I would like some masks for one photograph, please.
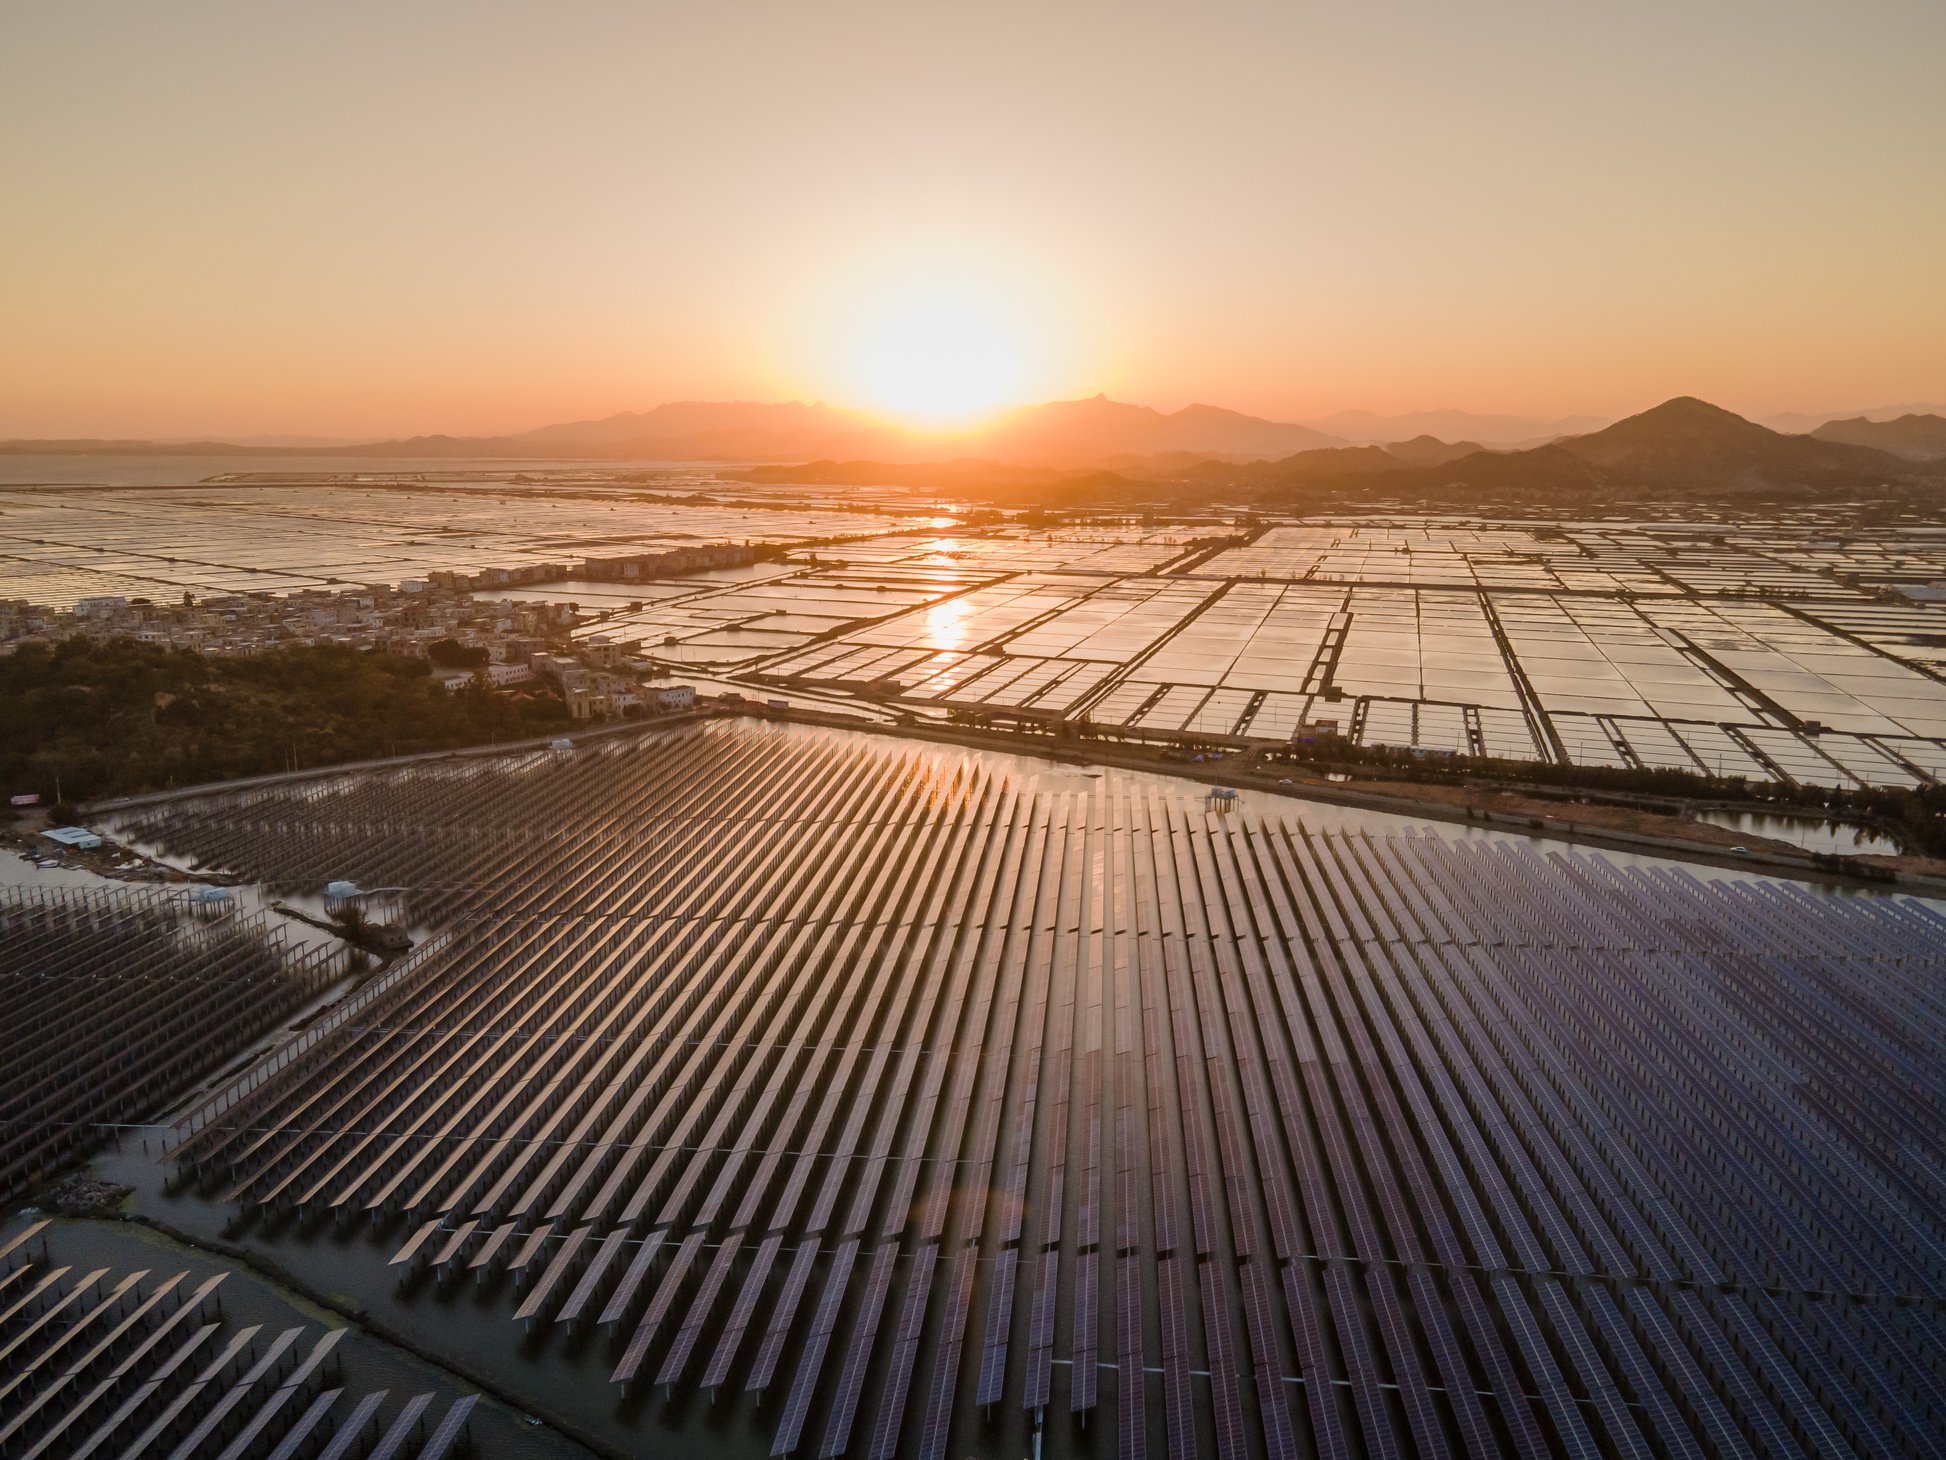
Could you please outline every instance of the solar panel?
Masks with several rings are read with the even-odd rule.
[[[379,1391],[362,1397],[347,1420],[336,1428],[328,1444],[319,1452],[318,1460],[348,1460],[363,1441],[378,1410],[388,1396],[386,1391]]]
[[[315,1396],[298,1421],[288,1429],[275,1448],[269,1453],[268,1460],[294,1460],[311,1442],[312,1434],[321,1426],[343,1392],[339,1387],[323,1391]]]
[[[782,1241],[782,1234],[771,1234],[760,1243],[746,1273],[743,1286],[724,1326],[702,1380],[703,1387],[713,1389],[724,1383],[749,1325]]]
[[[926,1402],[926,1420],[919,1431],[919,1460],[944,1460],[947,1439],[954,1417],[954,1397],[959,1381],[959,1351],[967,1326],[967,1306],[973,1302],[973,1268],[980,1256],[975,1248],[966,1248],[955,1259],[940,1329],[940,1356],[932,1372],[932,1393]],[[872,1451],[872,1460],[887,1460],[897,1439],[894,1426],[883,1423]]]
[[[805,1242],[797,1248],[747,1383],[746,1391],[758,1391],[768,1388],[784,1343],[819,1250],[816,1242]]]
[[[1802,1449],[1771,1396],[1784,1365],[1845,1447],[1917,1449],[1946,1386],[1922,1359],[1929,1303],[1946,1293],[1933,1130],[1946,922],[1896,898],[1833,898],[1526,849],[1495,831],[1462,841],[1324,830],[1294,808],[1218,817],[1171,783],[1032,774],[968,752],[727,723],[513,774],[497,763],[189,801],[143,821],[185,855],[295,885],[325,853],[368,884],[407,879],[439,942],[300,1053],[305,1079],[275,1077],[186,1133],[184,1172],[297,1211],[366,1210],[400,1226],[403,1259],[525,1274],[509,1312],[632,1323],[633,1362],[671,1386],[769,1385],[791,1361],[791,1397],[737,1414],[818,1423],[824,1448],[942,1455],[972,1409],[1004,1399],[1016,1321],[1027,1344],[1019,1391],[1029,1412],[1048,1409],[1065,1338],[1071,1409],[1100,1405],[1102,1279],[1113,1279],[1115,1445],[1147,1449],[1151,1401],[1170,1453],[1690,1453]],[[1305,587],[1318,642],[1393,608]],[[1489,722],[1374,693],[1409,730],[1487,738]],[[961,1391],[962,1286],[989,1259],[974,1383]],[[80,1298],[0,1359],[48,1372],[38,1347],[93,1304]],[[1771,1349],[1726,1330],[1714,1293],[1742,1294]],[[1149,1394],[1144,1286],[1153,1272],[1162,1385]],[[1755,1304],[1764,1288],[1856,1295],[1844,1305]],[[1022,704],[1069,671],[1019,664]],[[1127,708],[1189,713],[1158,681]],[[1203,686],[1198,704],[1250,708],[1227,685]],[[927,1391],[916,1435],[903,1412],[916,1375]],[[929,1269],[945,1251],[955,1275],[937,1302]],[[1414,596],[1412,613],[1444,625],[1449,604]],[[0,1308],[34,1287],[39,1271],[6,1285]],[[664,1217],[635,1241],[626,1212]],[[1022,1234],[1034,1290],[1019,1293]]]
[[[418,1453],[417,1460],[442,1460],[459,1443],[469,1421],[471,1413],[478,1403],[478,1396],[468,1395],[455,1402],[449,1409],[427,1443]]]
[[[838,1384],[831,1397],[831,1410],[820,1455],[825,1460],[832,1460],[846,1452],[860,1394],[899,1252],[895,1244],[885,1244],[874,1252]]]
[[[796,1448],[821,1371],[826,1350],[836,1327],[848,1280],[858,1252],[859,1243],[851,1238],[835,1249],[824,1292],[813,1318],[771,1450],[772,1455],[790,1454]]]
[[[914,1255],[894,1348],[887,1365],[886,1383],[869,1453],[873,1460],[890,1460],[897,1452],[905,1408],[924,1327],[939,1250],[929,1246]],[[977,1251],[969,1247],[954,1261],[942,1324],[941,1348],[934,1368],[934,1382],[922,1423],[920,1447],[921,1460],[940,1460],[950,1419]]]
[[[976,1403],[983,1407],[999,1403],[1004,1389],[1007,1354],[1019,1253],[1017,1249],[1009,1247],[997,1254],[989,1293],[987,1322],[980,1369],[976,1387]]]
[[[1222,1460],[1240,1460],[1247,1452],[1247,1440],[1240,1394],[1240,1371],[1236,1360],[1230,1326],[1230,1310],[1220,1292],[1211,1262],[1199,1263],[1198,1283],[1201,1294],[1205,1341],[1209,1355],[1210,1379],[1218,1453]]]
[[[517,1321],[523,1321],[540,1315],[554,1289],[565,1274],[592,1230],[592,1227],[581,1227],[572,1232],[557,1251],[515,1315]]]
[[[657,1385],[671,1385],[678,1381],[690,1355],[705,1329],[740,1248],[742,1234],[732,1234],[723,1241],[693,1299],[688,1314],[671,1345],[656,1379]]]
[[[624,1249],[628,1238],[627,1228],[617,1228],[603,1238],[572,1292],[556,1317],[556,1323],[571,1323],[577,1320],[604,1280],[610,1267]]]
[[[1117,1420],[1117,1453],[1128,1460],[1147,1460],[1146,1378],[1142,1342],[1142,1297],[1141,1270],[1138,1260],[1128,1255],[1116,1259],[1116,1321],[1117,1335],[1115,1380]]]
[[[413,1396],[367,1456],[367,1460],[394,1460],[403,1454],[413,1435],[420,1425],[425,1411],[431,1406],[434,1396],[430,1393]]]
[[[612,1377],[612,1383],[626,1383],[634,1378],[667,1318],[707,1236],[706,1232],[696,1231],[687,1235],[679,1246],[655,1293],[637,1326]]]
[[[1030,1317],[1024,1407],[1030,1411],[1044,1409],[1049,1403],[1059,1265],[1058,1253],[1050,1251],[1042,1256]]]
[[[658,1229],[647,1234],[640,1241],[627,1269],[602,1312],[600,1322],[605,1325],[620,1321],[632,1305],[643,1281],[668,1234],[666,1230]]]
[[[1097,1395],[1099,1281],[1097,1252],[1087,1250],[1075,1258],[1072,1296],[1072,1357],[1070,1410],[1078,1413],[1095,1407]]]

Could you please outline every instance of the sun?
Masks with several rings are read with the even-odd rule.
[[[865,301],[851,321],[849,372],[859,402],[920,429],[946,430],[971,424],[1001,408],[1023,400],[1036,374],[1036,348],[1021,308],[978,280],[939,279],[905,283]]]

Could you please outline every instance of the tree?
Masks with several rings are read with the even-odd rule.
[[[434,665],[444,668],[481,668],[490,661],[488,652],[483,646],[463,645],[449,636],[435,641],[428,646],[427,656]]]
[[[304,764],[314,765],[525,738],[568,718],[559,699],[542,695],[516,702],[471,686],[451,696],[424,673],[423,662],[336,646],[291,646],[256,655],[214,658],[125,639],[75,639],[55,645],[29,644],[0,659],[0,785],[53,799],[57,788],[73,801],[287,769],[293,741],[301,744]]]

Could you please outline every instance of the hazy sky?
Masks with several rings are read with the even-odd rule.
[[[1199,399],[1287,417],[1362,408],[1621,413],[1688,392],[1755,414],[1946,397],[1946,0],[1446,0],[1118,3],[489,0],[0,0],[0,435],[489,432],[691,398],[788,398],[894,405],[899,353],[978,314],[967,369],[1007,396],[1107,393],[1167,407]]]

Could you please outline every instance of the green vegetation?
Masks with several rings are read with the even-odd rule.
[[[120,639],[73,639],[54,646],[32,644],[0,659],[0,789],[74,801],[390,755],[454,748],[538,736],[568,717],[555,698],[514,699],[474,685],[449,694],[428,677],[423,660],[329,646],[282,648],[256,655],[217,658]]]
[[[464,645],[455,639],[448,637],[434,641],[426,648],[427,657],[433,665],[444,668],[482,668],[488,664],[490,657],[485,647],[474,645]]]

